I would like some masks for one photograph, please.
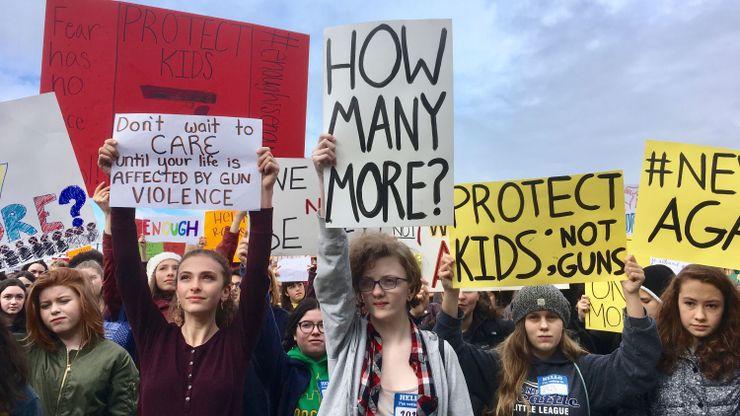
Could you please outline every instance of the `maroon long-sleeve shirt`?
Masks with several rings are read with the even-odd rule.
[[[221,329],[203,345],[196,347],[187,345],[178,326],[168,324],[152,300],[144,270],[139,258],[134,208],[112,208],[112,241],[116,264],[116,279],[134,336],[140,363],[140,411],[142,415],[239,415],[241,412],[245,375],[250,356],[257,340],[263,319],[264,310],[263,306],[269,283],[267,272],[272,234],[272,208],[250,213],[251,230],[246,274],[240,285],[241,290],[239,311],[230,326]]]

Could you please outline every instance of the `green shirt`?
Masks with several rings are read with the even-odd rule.
[[[291,358],[306,363],[311,373],[310,381],[307,389],[300,397],[294,415],[299,416],[315,416],[318,412],[321,403],[322,393],[319,385],[321,382],[327,383],[329,379],[328,374],[327,359],[324,355],[318,362],[307,356],[295,345],[287,354]]]

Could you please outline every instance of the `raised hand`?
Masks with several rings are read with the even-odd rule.
[[[100,169],[108,176],[110,176],[111,169],[112,165],[117,159],[119,155],[117,148],[117,141],[111,138],[105,140],[104,144],[99,149],[98,153],[99,157],[97,162]]]
[[[103,182],[96,187],[93,196],[93,200],[103,212],[106,215],[110,213],[110,186],[108,186]]]

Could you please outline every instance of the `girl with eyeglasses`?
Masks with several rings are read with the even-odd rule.
[[[255,355],[255,361],[259,363],[257,373],[272,402],[273,414],[279,416],[315,416],[318,412],[328,384],[329,377],[328,373],[323,320],[318,301],[308,297],[302,301],[288,318],[286,329],[282,340],[269,304],[265,302],[266,318]]]
[[[343,228],[327,228],[324,220],[320,218],[318,272],[314,285],[324,321],[331,380],[319,415],[347,415],[386,416],[399,414],[469,416],[472,411],[465,382],[454,351],[434,334],[417,328],[409,315],[410,304],[421,288],[421,272],[415,257],[408,247],[391,236],[378,233],[361,234],[350,243]],[[336,139],[330,135],[321,135],[312,156],[323,194],[323,172],[336,162]],[[363,308],[368,313],[366,318],[359,314]]]

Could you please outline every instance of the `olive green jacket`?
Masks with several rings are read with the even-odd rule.
[[[139,373],[128,353],[120,346],[110,340],[102,340],[86,346],[79,350],[67,351],[63,344],[59,343],[56,352],[49,352],[36,345],[31,345],[28,349],[30,372],[30,382],[40,399],[46,416],[87,415],[135,415],[137,406]]]

